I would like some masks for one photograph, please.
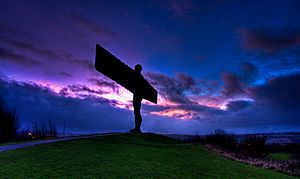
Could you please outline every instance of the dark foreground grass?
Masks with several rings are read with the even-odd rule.
[[[0,153],[0,177],[8,177],[41,178],[49,177],[68,178],[72,177],[81,178],[93,177],[116,178],[214,178],[288,178],[289,176],[259,168],[231,161],[215,155],[204,148],[200,145],[194,145],[184,144],[162,136],[150,134],[121,134],[119,135],[107,136],[52,143],[48,144],[10,151]]]

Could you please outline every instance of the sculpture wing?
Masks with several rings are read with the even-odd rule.
[[[98,44],[96,45],[96,49],[95,66],[96,70],[100,72],[106,76],[122,86],[133,93],[134,93],[138,90],[143,99],[145,99],[156,104],[157,102],[157,92],[143,77],[141,81],[136,79],[139,78],[139,77],[132,68],[131,68],[120,60],[105,49]],[[139,81],[139,83],[135,82]]]

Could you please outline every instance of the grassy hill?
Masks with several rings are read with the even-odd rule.
[[[162,136],[150,134],[120,134],[118,135],[106,136],[60,142],[42,145],[0,153],[0,177],[35,177],[39,178],[44,177],[64,177],[68,178],[73,177],[77,178],[81,177],[136,178],[234,178],[287,178],[290,177],[279,173],[234,162],[215,155],[200,145],[191,145],[182,143]]]

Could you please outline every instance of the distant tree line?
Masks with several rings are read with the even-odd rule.
[[[16,109],[9,109],[3,98],[0,95],[0,143],[16,141],[25,140],[37,139],[53,137],[57,137],[57,129],[56,125],[51,119],[43,120],[36,122],[32,125],[32,129],[28,129],[19,131],[20,127],[20,124],[19,119],[17,115]]]
[[[244,139],[243,140],[239,142],[237,139],[237,135],[228,133],[223,130],[219,129],[217,129],[211,134],[204,136],[196,136],[189,139],[185,142],[195,143],[208,144],[212,144],[233,152],[241,152],[251,156],[262,157],[260,156],[265,156],[268,152],[266,145],[266,136],[262,135],[246,135]]]
[[[266,144],[267,137],[265,135],[247,134],[243,139],[239,141],[237,135],[228,133],[220,129],[216,129],[213,133],[208,135],[202,136],[196,135],[184,141],[188,143],[199,144],[209,144],[220,147],[226,150],[236,153],[243,154],[247,156],[253,157],[266,158],[271,153],[284,153],[284,152],[293,154],[294,157],[300,159],[300,144],[289,144],[285,145],[275,144]]]
[[[51,120],[49,119],[45,121],[35,122],[33,125],[32,132],[32,136],[38,138],[56,137],[57,137],[57,131],[55,123]]]
[[[16,113],[16,109],[10,110],[7,106],[4,100],[0,96],[0,143],[10,141],[16,138],[17,136],[17,132],[20,126],[19,124],[19,120]]]

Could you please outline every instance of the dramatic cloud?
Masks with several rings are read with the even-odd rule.
[[[240,100],[232,101],[227,104],[227,108],[222,115],[216,115],[210,123],[213,126],[222,126],[223,129],[238,131],[243,131],[246,129],[253,132],[276,131],[299,131],[300,121],[300,116],[299,112],[300,104],[300,98],[299,94],[300,86],[300,75],[290,75],[292,76],[276,77],[270,80],[264,85],[253,87],[247,89],[248,93],[253,100]]]
[[[51,58],[59,58],[59,55],[58,55],[53,51],[39,47],[37,47],[27,42],[26,42],[3,36],[0,36],[0,38],[1,40],[6,42],[17,48],[26,50],[34,54],[36,54],[44,56]]]
[[[33,83],[28,83],[11,81],[0,80],[0,91],[2,96],[11,108],[16,108],[22,124],[22,128],[30,128],[33,123],[42,119],[52,119],[58,126],[60,131],[65,123],[67,132],[95,132],[126,131],[133,126],[133,116],[132,111],[125,109],[117,108],[119,101],[105,99],[96,95],[97,91],[81,85],[71,85],[65,88],[68,92],[67,94],[55,92],[49,88]],[[292,110],[275,110],[274,105],[267,105],[271,102],[265,98],[255,101],[233,101],[227,104],[227,110],[222,110],[193,103],[174,106],[168,106],[143,104],[142,111],[144,120],[143,127],[143,131],[178,133],[188,133],[192,134],[199,133],[207,133],[219,128],[237,132],[246,130],[254,132],[261,132],[267,130],[275,130],[293,129],[297,130],[297,126],[300,126],[299,116],[296,112],[293,116],[286,117]],[[272,89],[264,86],[257,87],[257,89],[264,88],[263,93],[259,90],[252,90],[253,95],[260,96],[265,96],[265,94],[272,93],[274,87],[281,88],[277,85],[271,85]],[[295,112],[299,108],[300,100],[296,103],[290,103]],[[288,79],[291,82],[298,82],[299,76]],[[71,93],[80,94],[87,93],[92,95],[87,95],[67,96]],[[297,93],[287,90],[292,95]],[[283,102],[279,99],[272,102]],[[176,119],[191,119],[189,120],[173,120]],[[282,78],[275,83],[281,83]],[[279,95],[281,90],[276,90]],[[290,101],[288,97],[285,101]],[[273,96],[267,97],[272,98]]]
[[[182,87],[173,79],[172,78],[162,74],[154,73],[148,73],[147,75],[146,73],[146,77],[150,82],[150,83],[156,87],[161,95],[166,98],[167,98],[172,101],[176,102],[183,103],[188,101],[184,96]]]
[[[194,78],[186,74],[182,73],[177,73],[176,76],[177,80],[182,86],[185,91],[189,91],[188,90],[195,94],[199,94],[200,90],[201,91],[199,87],[198,89],[196,82]]]
[[[250,92],[253,98],[254,99],[259,102],[264,104],[267,106],[275,106],[286,110],[286,108],[290,109],[297,110],[300,108],[300,75],[298,74],[296,75],[280,77],[277,77],[270,80],[264,85],[256,87],[250,89]]]
[[[118,93],[119,89],[118,91],[119,87],[118,84],[117,84],[114,82],[108,79],[103,78],[99,79],[93,78],[88,79],[89,82],[91,82],[96,85],[100,87],[104,87],[104,88],[106,87],[112,89],[114,93],[115,92]]]
[[[39,121],[43,119],[53,119],[59,128],[65,123],[68,132],[82,132],[86,131],[93,132],[109,131],[129,129],[133,123],[130,119],[131,117],[130,112],[125,110],[115,108],[110,105],[108,100],[98,97],[99,98],[88,97],[81,99],[69,97],[55,93],[51,89],[40,86],[40,85],[24,83],[8,82],[1,81],[1,93],[9,105],[11,107],[15,107],[21,120],[22,125],[23,128],[30,127],[35,121]],[[83,87],[73,86],[69,88],[75,91],[88,90]]]
[[[65,62],[72,64],[74,64],[89,70],[91,71],[95,69],[94,66],[93,62],[89,59],[80,59],[76,57],[73,54],[63,51],[59,52],[58,53]]]
[[[81,97],[96,96],[94,95],[98,96],[105,93],[105,92],[100,89],[95,90],[88,87],[84,85],[76,84],[77,85],[73,84],[74,85],[70,85],[67,87],[65,87],[60,90],[60,94],[64,95],[65,96],[77,97]]]
[[[241,69],[241,74],[240,74],[242,82],[245,84],[247,84],[251,83],[255,81],[259,74],[259,72],[257,68],[253,63],[249,62],[243,62],[240,67]]]
[[[0,36],[0,39],[12,45],[12,47],[28,51],[29,52],[33,55],[37,55],[51,59],[56,61],[60,61],[61,60],[68,63],[77,65],[81,67],[85,68],[89,70],[94,69],[94,67],[91,61],[90,60],[86,60],[80,59],[69,53],[65,51],[58,51],[47,49],[41,46],[34,45],[26,41],[17,40],[14,38],[2,36]]]
[[[221,116],[215,120],[218,121],[223,121],[223,125],[225,125],[231,128],[247,128],[258,132],[266,130],[275,131],[279,130],[284,131],[299,130],[300,122],[300,116],[299,112],[300,104],[300,98],[299,94],[300,86],[300,75],[293,75],[291,76],[281,77],[277,77],[270,80],[266,84],[259,86],[253,87],[248,89],[249,94],[253,99],[253,101],[233,101],[227,104],[227,111],[226,115]]]
[[[227,110],[230,111],[238,111],[246,108],[251,105],[252,102],[248,101],[232,101],[228,103],[227,106]]]
[[[0,74],[3,81],[16,80],[1,83],[0,93],[11,107],[16,107],[22,121],[29,124],[36,120],[53,119],[67,122],[67,128],[95,131],[99,130],[108,131],[128,130],[133,126],[132,93],[119,85],[105,78],[94,67],[95,44],[100,43],[130,66],[140,63],[151,73],[144,76],[159,92],[157,106],[143,99],[142,107],[143,123],[145,131],[181,133],[200,133],[220,128],[246,133],[259,130],[270,132],[287,129],[287,131],[299,131],[299,121],[298,79],[295,74],[300,74],[300,65],[299,23],[295,17],[299,17],[300,12],[293,0],[276,3],[250,1],[233,3],[221,0],[185,0],[168,0],[162,1],[152,0],[150,1],[124,1],[116,4],[116,1],[96,1],[87,4],[82,1],[50,1],[18,2],[18,8],[15,1],[4,1],[0,7],[0,71],[7,75]],[[238,31],[238,35],[232,30],[241,27]],[[238,48],[239,42],[245,49]],[[200,56],[206,60],[195,59]]]
[[[30,57],[24,55],[18,54],[12,50],[0,47],[0,60],[5,61],[12,62],[23,65],[37,65],[42,64],[39,62],[34,60]]]
[[[70,78],[74,76],[70,74],[71,73],[63,72],[59,72],[59,75]]]
[[[221,74],[221,78],[224,84],[222,93],[224,96],[231,97],[237,96],[246,95],[246,90],[256,80],[258,76],[258,72],[259,72],[257,68],[253,63],[249,62],[242,62],[240,66],[240,71],[237,73],[228,72],[224,72]]]
[[[277,30],[262,28],[257,28],[255,29],[240,29],[237,31],[241,34],[243,43],[243,47],[247,49],[256,49],[261,50],[266,53],[270,53],[271,54],[276,53],[288,48],[298,46],[300,45],[300,31],[298,30],[283,29]]]
[[[169,77],[163,74],[155,73],[146,73],[146,78],[158,89],[159,93],[160,94],[167,99],[173,102],[178,103],[191,103],[191,101],[187,98],[185,93],[188,92],[198,93],[200,90],[196,85],[196,83],[194,79],[190,76],[186,74],[180,73],[175,76],[177,77]]]
[[[23,128],[31,128],[33,123],[45,119],[50,119],[54,121],[58,128],[58,132],[61,132],[64,124],[66,128],[66,132],[85,132],[89,133],[102,132],[115,132],[119,131],[126,132],[134,126],[134,119],[132,111],[113,107],[116,101],[108,100],[100,97],[86,96],[85,98],[67,97],[65,95],[57,94],[49,88],[32,83],[26,83],[0,80],[0,93],[11,109],[12,108],[16,108]],[[175,120],[154,115],[148,114],[143,114],[143,123],[142,130],[149,132],[178,133],[195,133],[199,130],[201,125],[200,121],[195,121],[187,122],[180,120]],[[80,91],[84,88],[76,86],[71,89],[76,91]],[[202,132],[208,132],[208,129],[203,128]]]
[[[221,74],[221,77],[224,83],[223,90],[222,94],[223,93],[226,96],[231,96],[238,95],[244,93],[244,90],[242,88],[242,84],[239,78],[236,74],[232,73],[225,72]]]
[[[292,76],[278,77],[274,78],[268,81],[266,84],[248,89],[249,94],[250,94],[254,101],[234,101],[227,104],[227,114],[215,118],[215,120],[221,122],[225,126],[232,129],[237,128],[247,128],[248,130],[257,131],[257,132],[269,130],[270,131],[299,131],[300,121],[300,116],[299,112],[300,104],[300,97],[299,93],[300,87],[300,75],[290,75]]]
[[[62,71],[56,72],[47,70],[47,71],[44,72],[45,75],[52,76],[59,76],[68,78],[72,78],[73,76],[73,75],[67,72]]]
[[[197,119],[201,119],[214,116],[223,114],[224,110],[221,110],[217,103],[218,99],[222,100],[220,97],[217,99],[204,93],[202,89],[200,89],[199,85],[194,78],[188,75],[183,73],[179,73],[174,77],[170,77],[163,74],[155,73],[147,73],[146,76],[149,80],[151,84],[155,86],[158,91],[158,93],[164,97],[165,101],[163,101],[159,104],[155,106],[146,106],[145,110],[150,112],[152,114],[178,119],[188,120]],[[205,94],[200,96],[200,92]]]

